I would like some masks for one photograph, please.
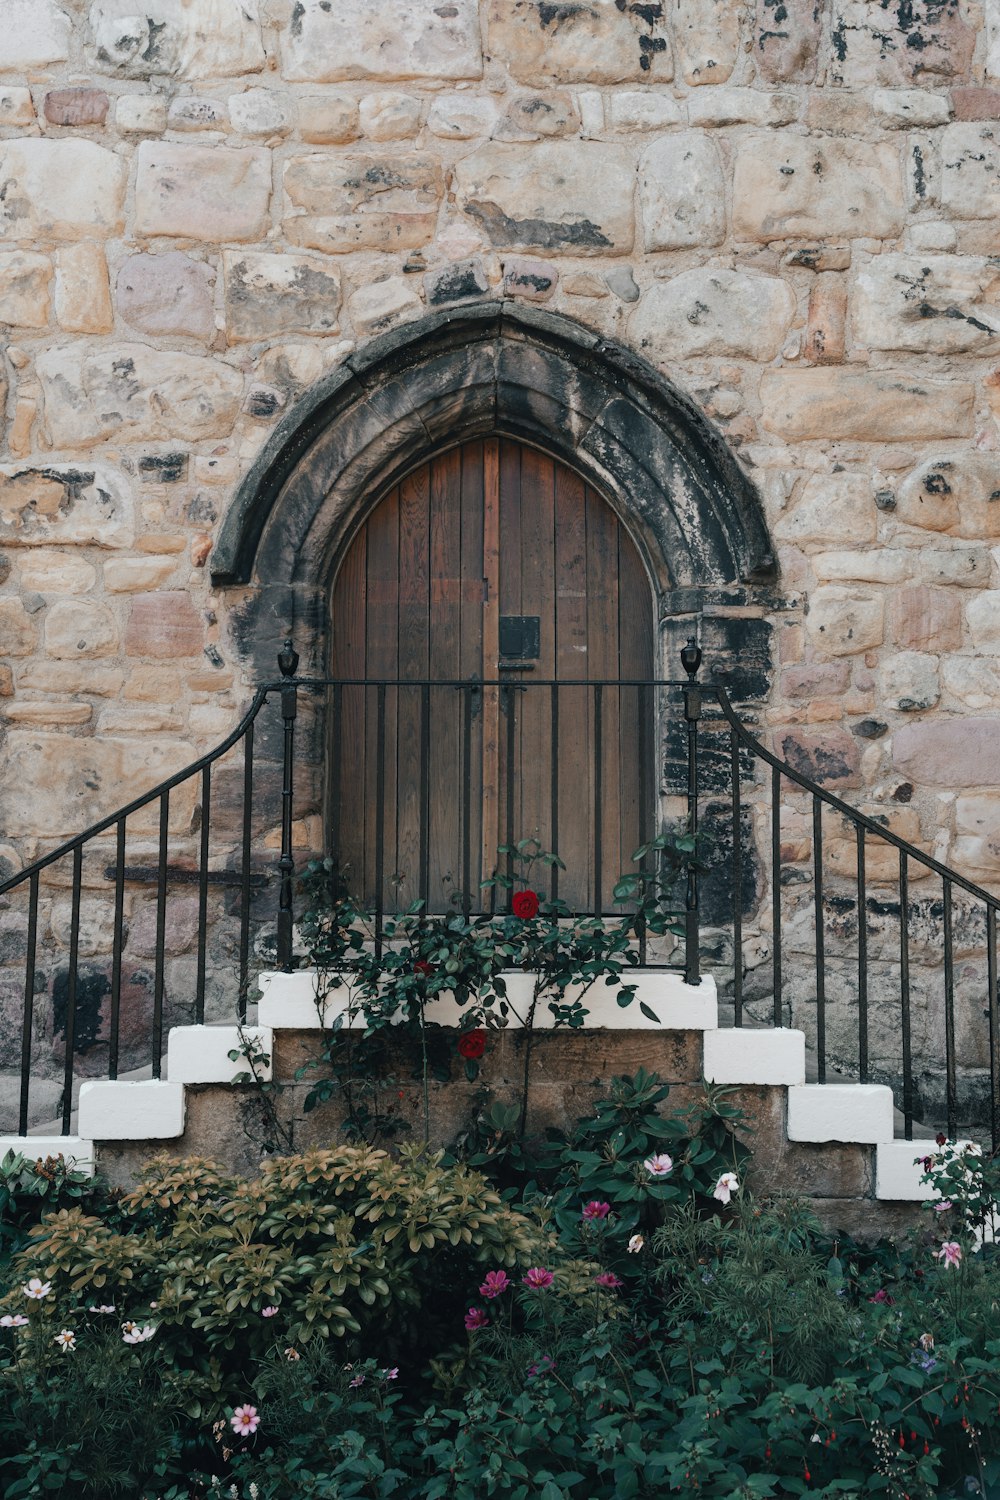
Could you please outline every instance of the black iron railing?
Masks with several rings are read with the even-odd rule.
[[[530,835],[568,860],[566,873],[553,872],[551,893],[579,912],[606,913],[632,848],[672,819],[698,835],[703,854],[686,872],[682,936],[673,951],[639,951],[640,961],[678,969],[695,984],[707,953],[736,1026],[793,1024],[806,1030],[821,1083],[835,1076],[892,1084],[910,1137],[915,1118],[986,1123],[1000,1143],[1000,1051],[996,951],[997,898],[775,756],[746,729],[723,686],[700,684],[701,653],[692,641],[682,654],[685,679],[543,681],[504,671],[492,682],[430,678],[416,682],[301,677],[290,642],[279,656],[280,679],[261,686],[236,730],[210,753],[0,884],[0,907],[16,913],[21,945],[0,976],[20,994],[18,1134],[45,1115],[30,1095],[35,1081],[59,1075],[61,1130],[70,1129],[74,1078],[146,1068],[159,1077],[166,1025],[246,1016],[248,990],[255,967],[294,968],[295,860],[334,849],[373,908],[379,938],[384,917],[417,899],[438,910],[457,895],[465,912],[503,910],[504,894],[479,895],[497,844]],[[53,900],[68,888],[70,919],[61,950],[49,939]],[[934,882],[941,895],[921,896],[921,881]],[[277,698],[281,725],[263,712]]]

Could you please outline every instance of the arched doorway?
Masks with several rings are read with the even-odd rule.
[[[355,892],[391,911],[422,897],[436,911],[464,890],[477,910],[480,882],[494,871],[497,846],[532,837],[566,863],[555,879],[557,892],[572,908],[597,911],[611,907],[615,883],[650,830],[653,753],[654,612],[651,586],[634,541],[605,498],[567,465],[513,438],[474,439],[439,453],[389,488],[353,535],[336,574],[331,604],[331,675],[342,683],[332,717],[330,816],[339,857]]]

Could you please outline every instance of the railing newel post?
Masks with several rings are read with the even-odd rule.
[[[698,763],[698,725],[702,712],[702,691],[696,680],[702,661],[701,650],[693,636],[681,652],[681,661],[689,681],[684,687],[684,715],[687,726],[687,802],[689,835],[696,843],[698,831],[699,768]],[[697,865],[697,848],[690,855],[687,873],[685,903],[685,982],[690,985],[700,985],[699,884]]]
[[[281,690],[281,710],[283,722],[283,768],[279,906],[277,924],[277,961],[279,969],[286,973],[292,971],[293,897],[294,861],[292,851],[294,776],[294,745],[298,687],[296,676],[300,657],[287,638],[277,658],[282,679]]]

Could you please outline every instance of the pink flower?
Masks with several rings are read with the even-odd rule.
[[[398,1367],[394,1367],[389,1369],[385,1369],[381,1371],[382,1378],[387,1381],[398,1379],[399,1371]]]
[[[672,1157],[664,1153],[657,1153],[643,1161],[643,1165],[648,1174],[652,1177],[657,1178],[665,1177],[672,1171],[673,1165]]]
[[[488,1272],[479,1289],[481,1295],[488,1300],[494,1299],[507,1290],[511,1281],[504,1270]]]
[[[937,1258],[941,1260],[946,1268],[959,1266],[962,1259],[962,1248],[958,1242],[944,1242],[940,1250],[936,1254]]]
[[[713,1197],[724,1205],[729,1203],[733,1193],[738,1191],[739,1187],[738,1179],[735,1173],[729,1172],[720,1175],[713,1193]]]
[[[610,1290],[616,1290],[623,1286],[624,1282],[611,1271],[606,1271],[599,1274],[594,1278],[597,1285]]]
[[[359,1372],[349,1381],[349,1388],[360,1388],[365,1382],[365,1376],[364,1372]]]
[[[30,1321],[26,1316],[18,1314],[15,1315],[7,1314],[0,1318],[0,1327],[11,1328],[23,1327],[28,1325]]]
[[[490,1320],[484,1310],[476,1307],[469,1307],[464,1319],[464,1326],[469,1333],[489,1325]]]
[[[245,1437],[255,1433],[260,1423],[260,1418],[256,1408],[251,1405],[245,1405],[235,1408],[230,1419],[230,1424],[236,1434]]]
[[[582,1211],[582,1218],[587,1221],[602,1220],[606,1219],[610,1213],[611,1207],[609,1203],[595,1200],[591,1200],[584,1205]]]
[[[949,1210],[954,1206],[951,1200],[943,1200],[933,1206],[936,1213],[943,1213]]]
[[[134,1345],[148,1341],[155,1335],[155,1325],[146,1325],[141,1327],[134,1323],[123,1325],[123,1340],[126,1344]]]
[[[261,1310],[261,1316],[264,1318],[270,1318],[276,1316],[279,1310],[277,1306],[272,1305],[268,1305]]]
[[[554,1281],[554,1276],[552,1272],[544,1268],[528,1268],[522,1283],[532,1289],[548,1289]]]
[[[894,1301],[885,1288],[882,1288],[867,1300],[871,1303],[892,1305]]]

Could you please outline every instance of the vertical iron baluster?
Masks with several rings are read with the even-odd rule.
[[[156,932],[155,941],[153,1027],[152,1078],[160,1079],[163,1038],[164,981],[165,973],[165,933],[169,820],[169,792],[162,792],[159,801],[159,846],[157,872]]]
[[[124,941],[124,881],[126,838],[126,819],[118,819],[116,827],[115,894],[110,1027],[109,1034],[109,1080],[117,1079],[119,1057],[120,1013],[122,960]]]
[[[284,649],[277,659],[282,674],[281,709],[283,724],[283,768],[279,905],[277,925],[277,957],[279,969],[287,973],[293,969],[293,887],[294,859],[292,850],[294,810],[294,767],[295,727],[297,716],[297,685],[295,679],[299,658],[287,639]]]
[[[558,854],[559,842],[559,695],[558,683],[553,682],[550,689],[551,701],[550,774],[550,849],[553,854]],[[551,868],[551,900],[558,901],[559,887],[559,868],[554,864]]]
[[[777,766],[772,768],[771,789],[772,800],[771,823],[772,936],[773,956],[773,1020],[776,1027],[781,1027],[783,1017],[782,994],[781,888],[781,850],[780,805],[781,791],[779,770]]]
[[[739,760],[739,742],[735,730],[730,730],[730,752],[732,785],[731,796],[733,839],[732,883],[733,889],[733,950],[734,972],[733,988],[734,1008],[734,1026],[742,1027],[742,994],[743,984],[742,961],[742,909],[743,901],[742,878],[742,861],[741,794]]]
[[[509,851],[513,848],[515,828],[514,806],[516,729],[516,711],[515,686],[511,684],[502,690],[502,697],[507,703],[505,790],[505,843]],[[506,898],[506,910],[510,912],[513,893],[514,865],[514,854],[508,851],[506,859],[506,870],[509,883]]]
[[[813,843],[816,973],[816,1001],[817,1081],[823,1084],[826,1080],[825,1023],[825,935],[823,901],[822,845],[822,804],[820,798],[813,796]]]
[[[899,853],[900,927],[901,1038],[902,1054],[904,1134],[906,1140],[912,1140],[913,1118],[909,954],[908,909],[908,867],[906,851],[901,849]]]
[[[463,688],[462,773],[462,885],[463,917],[467,923],[471,914],[471,839],[472,785],[471,766],[473,703],[474,686],[470,683]]]
[[[692,985],[700,983],[699,882],[697,864],[698,806],[699,780],[697,731],[702,709],[701,691],[695,680],[703,655],[692,637],[680,654],[688,680],[684,692],[684,715],[687,726],[687,797],[688,831],[696,846],[689,856],[686,885],[685,914],[685,982]]]
[[[989,991],[988,1006],[990,1047],[991,1129],[992,1146],[994,1151],[1000,1150],[1000,1004],[997,991],[996,908],[988,903],[986,911],[987,935],[988,984]]]
[[[29,877],[29,897],[26,966],[22,1028],[18,1132],[23,1138],[28,1130],[31,1053],[37,937],[37,921],[39,878],[37,871]]]
[[[857,861],[858,963],[859,1078],[861,1083],[867,1083],[869,1076],[868,987],[868,946],[865,848],[864,830],[859,823],[855,825]]]
[[[329,794],[330,798],[330,852],[336,867],[340,871],[340,843],[341,821],[343,728],[342,721],[342,684],[336,683],[332,690],[332,702],[331,767]]]
[[[646,683],[641,683],[638,688],[639,763],[639,823],[638,832],[640,847],[645,847],[650,840],[649,781],[648,750],[649,728],[647,721],[648,712]],[[640,912],[637,922],[639,964],[646,965],[648,957],[648,937],[645,917]],[[640,888],[645,895],[645,883],[648,870],[648,855],[644,854],[639,862]]]
[[[195,1011],[195,1024],[204,1024],[207,967],[208,875],[211,804],[211,766],[207,765],[202,768],[201,781],[201,817],[199,865],[197,960]]]
[[[240,926],[238,1016],[241,1023],[246,1020],[249,979],[249,961],[251,846],[253,805],[254,723],[250,722],[244,740],[244,763],[240,897]]]
[[[603,686],[595,682],[594,688],[594,915],[599,918],[603,915],[603,697]]]
[[[375,952],[380,956],[382,952],[384,901],[385,818],[386,684],[382,682],[377,685],[376,738],[376,824],[375,828],[376,850],[375,893]],[[398,711],[398,694],[397,690],[397,715]]]
[[[71,1129],[72,1099],[75,1053],[75,1040],[82,875],[82,845],[77,845],[73,851],[73,866],[69,968],[64,1035],[65,1045],[64,1078],[61,1133],[69,1136]]]
[[[945,1047],[946,1051],[946,1103],[948,1136],[953,1140],[957,1135],[957,1097],[955,1039],[953,938],[952,921],[952,882],[946,878],[942,881],[943,910]]]
[[[419,835],[419,861],[418,894],[423,901],[425,912],[429,904],[429,826],[431,811],[429,777],[430,755],[430,687],[425,683],[421,686],[420,703],[420,739],[419,786],[420,790]]]

